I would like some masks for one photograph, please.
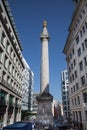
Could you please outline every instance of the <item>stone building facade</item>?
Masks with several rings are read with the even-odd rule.
[[[0,124],[3,124],[3,126],[14,123],[14,122],[22,120],[21,119],[21,109],[22,91],[22,83],[21,85],[22,79],[22,74],[24,67],[24,65],[22,59],[22,49],[19,37],[18,36],[16,28],[9,5],[7,0],[0,0]]]
[[[66,55],[66,59],[68,68],[69,78],[69,85],[70,103],[70,107],[72,116],[72,120],[83,126],[83,130],[87,130],[87,0],[73,0],[75,6],[73,15],[70,26],[69,27],[69,32],[65,46],[63,51]]]

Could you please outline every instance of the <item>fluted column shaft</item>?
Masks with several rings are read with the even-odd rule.
[[[43,92],[49,92],[49,59],[48,46],[48,39],[47,38],[43,38],[42,41],[42,49],[41,62],[41,81],[40,79],[41,83],[41,88],[40,86],[41,90],[41,94]]]

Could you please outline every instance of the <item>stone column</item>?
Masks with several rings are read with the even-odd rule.
[[[40,93],[37,97],[38,105],[38,109],[37,120],[43,124],[43,126],[46,125],[53,125],[53,120],[52,109],[52,105],[53,97],[49,92],[49,59],[48,46],[49,36],[46,26],[46,24],[47,26],[46,21],[44,21],[43,27],[40,38],[41,40],[42,47],[42,51],[40,52],[42,52],[41,57],[41,72],[40,79],[41,77],[40,82],[41,80],[40,85]]]
[[[42,49],[41,53],[42,51],[41,60],[41,79],[40,82],[41,80],[40,85],[40,92],[43,93],[44,92],[49,93],[49,59],[48,46],[49,36],[46,26],[47,25],[46,21],[44,21],[43,28],[43,30],[42,30],[40,38],[42,43]]]

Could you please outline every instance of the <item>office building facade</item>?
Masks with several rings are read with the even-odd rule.
[[[66,57],[67,64],[68,68],[69,78],[69,84],[70,102],[70,107],[72,116],[72,120],[73,120],[78,123],[82,125],[83,129],[83,130],[87,130],[87,0],[73,0],[74,4],[74,11],[73,15],[69,28],[69,34],[67,38],[65,46],[63,52],[65,53]]]
[[[62,95],[62,99],[63,111],[63,115],[65,119],[68,119],[70,116],[70,110],[69,97],[69,88],[68,90],[69,87],[68,74],[67,70],[65,70],[61,72],[61,83]]]
[[[16,28],[9,5],[7,0],[0,0],[0,124],[3,124],[3,126],[14,123],[14,122],[22,120],[21,119],[21,109],[22,91],[22,83],[21,85],[22,79],[22,74],[24,67],[24,65],[22,59],[22,49],[20,40],[18,36]]]
[[[23,71],[22,78],[23,79],[22,84],[22,110],[27,110],[31,111],[33,108],[33,89],[34,79],[34,75],[28,64],[24,58],[23,59],[24,65],[25,67]]]
[[[29,120],[31,118],[31,114],[33,109],[33,91],[34,79],[34,75],[28,64],[24,58],[23,59],[24,65],[25,67],[23,71],[22,78],[23,79],[22,84],[22,120]]]

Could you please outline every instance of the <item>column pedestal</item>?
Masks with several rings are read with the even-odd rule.
[[[44,125],[48,125],[49,127],[49,125],[53,126],[53,119],[52,110],[52,106],[53,96],[49,93],[44,92],[37,97],[38,105],[38,110],[37,119],[39,122],[40,123],[44,126]]]

